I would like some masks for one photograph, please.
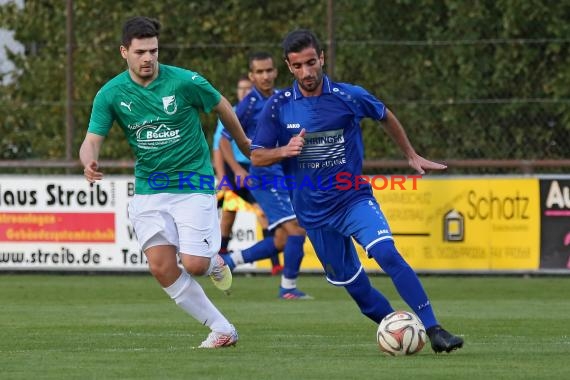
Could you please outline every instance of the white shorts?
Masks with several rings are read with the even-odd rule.
[[[159,193],[161,194],[144,195],[136,194],[133,199],[129,202],[128,211],[129,218],[133,226],[138,240],[143,251],[153,246],[160,245],[174,245],[180,253],[188,254],[205,257],[212,257],[219,252],[221,244],[221,235],[218,216],[216,196],[198,193],[186,194],[181,194]]]

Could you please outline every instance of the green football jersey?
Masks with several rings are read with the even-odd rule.
[[[88,131],[106,137],[114,121],[123,129],[136,158],[135,171],[135,193],[140,194],[171,193],[215,193],[214,176],[209,148],[203,132],[199,116],[200,111],[209,113],[220,101],[221,95],[209,82],[197,73],[177,67],[159,64],[159,75],[146,88],[134,82],[127,71],[118,75],[103,86],[95,96]]]

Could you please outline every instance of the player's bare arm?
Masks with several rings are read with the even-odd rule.
[[[302,129],[299,134],[291,138],[288,144],[281,147],[268,149],[266,148],[255,149],[251,155],[252,164],[256,166],[268,166],[278,162],[286,158],[295,157],[300,155],[305,142],[304,135],[305,137],[305,129]]]
[[[386,109],[386,118],[383,122],[386,131],[402,151],[408,160],[409,165],[419,173],[421,174],[425,174],[425,170],[443,170],[447,168],[447,166],[442,164],[427,160],[416,153],[408,138],[404,129],[397,118],[390,110]]]
[[[101,147],[105,137],[103,136],[88,132],[81,146],[79,154],[82,163],[84,167],[84,175],[88,182],[92,183],[103,178],[103,173],[99,171],[98,164],[98,158]]]
[[[220,102],[214,108],[223,124],[233,138],[236,142],[240,150],[246,157],[250,157],[250,150],[251,140],[249,140],[245,134],[241,125],[231,105],[226,98],[222,96]]]
[[[218,180],[219,180],[226,175],[225,170],[224,163],[224,159],[222,153],[219,148],[218,150],[214,150],[213,155],[213,164],[215,173]]]
[[[233,171],[236,178],[236,186],[240,187],[244,186],[243,180],[249,175],[248,171],[247,171],[236,161],[231,144],[227,137],[223,136],[220,139],[219,149],[222,155],[223,159]]]

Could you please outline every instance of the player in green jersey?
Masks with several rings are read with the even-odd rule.
[[[219,289],[226,291],[231,287],[231,273],[218,254],[220,247],[220,231],[216,204],[213,169],[211,164],[209,148],[200,123],[199,112],[215,111],[233,136],[244,154],[249,155],[249,142],[229,102],[198,73],[180,68],[158,63],[158,43],[160,24],[156,20],[141,16],[128,19],[123,27],[120,51],[129,68],[105,84],[95,96],[88,131],[79,153],[86,179],[92,183],[103,178],[98,163],[100,148],[114,121],[122,128],[136,158],[135,173],[135,196],[129,204],[129,217],[149,264],[150,271],[169,296],[183,309],[202,324],[208,326],[212,331],[199,347],[214,348],[235,345],[238,338],[236,330],[208,298],[194,276],[209,275]],[[184,270],[177,267],[179,257]]]

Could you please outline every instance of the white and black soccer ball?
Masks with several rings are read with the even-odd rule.
[[[386,316],[380,323],[377,332],[377,342],[381,351],[388,355],[394,356],[407,355],[412,355],[417,353],[422,350],[427,340],[426,330],[422,323],[417,316],[410,312],[404,311],[396,311]]]

